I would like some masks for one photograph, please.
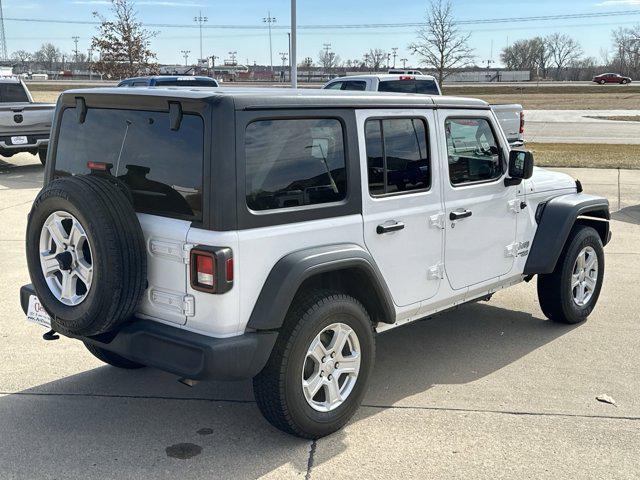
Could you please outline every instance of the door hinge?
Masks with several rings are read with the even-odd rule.
[[[444,265],[443,263],[439,263],[429,268],[428,273],[428,278],[431,279],[443,279],[444,277]]]
[[[195,300],[194,296],[188,294],[183,297],[183,307],[184,315],[188,317],[193,317],[195,314]]]
[[[185,243],[182,247],[183,256],[183,260],[185,264],[189,264],[190,262],[190,253],[191,251],[194,247],[194,245],[189,243]]]
[[[521,210],[521,200],[517,199],[513,200],[508,201],[509,210],[513,211],[515,213],[519,213]]]
[[[446,228],[445,227],[445,215],[444,213],[440,213],[435,215],[430,216],[429,222],[430,226],[442,229]]]
[[[517,257],[518,255],[518,251],[520,244],[519,242],[516,242],[505,247],[505,256],[508,257]]]

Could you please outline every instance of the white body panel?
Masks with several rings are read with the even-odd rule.
[[[138,313],[142,316],[184,326],[186,320],[183,305],[187,282],[187,265],[186,260],[188,253],[185,249],[187,234],[190,227],[190,222],[153,215],[143,214],[137,214],[144,234],[147,251],[147,274],[148,286],[138,308]]]
[[[575,182],[566,175],[535,168],[533,177],[518,186],[504,187],[504,177],[489,183],[455,187],[450,184],[444,122],[447,116],[486,117],[495,127],[498,121],[489,110],[376,110],[356,111],[362,182],[362,213],[326,219],[228,232],[207,231],[190,226],[190,222],[143,214],[138,214],[147,245],[149,286],[138,309],[141,316],[214,337],[228,337],[243,334],[257,299],[274,265],[283,257],[297,250],[333,244],[350,243],[368,249],[382,274],[395,303],[396,324],[378,324],[377,331],[383,331],[486,295],[521,281],[529,248],[537,227],[535,212],[538,204],[558,195],[575,192]],[[428,124],[431,165],[431,187],[429,191],[374,198],[369,194],[364,124],[367,117],[422,117]],[[190,288],[188,254],[194,244],[232,248],[234,263],[234,284],[232,290],[220,295],[200,292]],[[405,229],[393,233],[378,235],[375,227],[391,220],[404,222]],[[452,222],[448,218],[448,213],[458,208],[472,209],[472,217]],[[505,159],[508,155],[507,140],[501,130],[496,129]],[[442,278],[430,276],[430,267],[443,264]],[[506,256],[505,247],[516,244],[516,256]],[[443,228],[435,225],[431,218],[444,215]],[[191,302],[192,310],[185,313],[185,299]]]
[[[379,197],[372,197],[369,192],[367,168],[367,158],[364,127],[367,118],[380,116],[381,111],[371,110],[361,110],[356,113],[359,136],[363,202],[364,236],[366,245],[386,281],[396,305],[405,307],[415,303],[417,308],[420,301],[433,297],[437,293],[440,283],[440,275],[429,275],[429,270],[437,267],[442,261],[443,229],[431,223],[429,218],[443,214],[442,193],[439,178],[437,140],[433,111],[427,110],[399,110],[384,114],[384,118],[403,117],[415,117],[424,119],[428,126],[428,130],[431,164],[431,187],[429,191]],[[377,226],[396,222],[404,223],[404,228],[400,231],[381,234],[376,233]]]

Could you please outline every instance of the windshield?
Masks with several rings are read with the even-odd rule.
[[[184,114],[179,130],[171,130],[169,112],[159,112],[89,108],[84,123],[78,123],[75,108],[66,108],[63,114],[55,158],[55,177],[90,173],[87,162],[107,163],[110,173],[128,186],[131,193],[136,211],[178,218],[200,220],[202,216],[202,184],[204,129],[202,118],[196,115]]]

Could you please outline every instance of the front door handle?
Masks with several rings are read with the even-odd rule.
[[[376,230],[377,234],[383,234],[401,230],[405,228],[405,224],[401,222],[393,222],[395,223],[387,224],[382,224],[377,226]]]
[[[469,217],[472,215],[472,211],[463,209],[450,212],[449,218],[452,221],[458,220]]]

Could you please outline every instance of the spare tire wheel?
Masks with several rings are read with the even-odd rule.
[[[28,218],[26,245],[28,269],[34,289],[44,308],[52,316],[52,329],[67,334],[89,336],[107,332],[131,317],[146,287],[146,249],[143,233],[130,200],[119,185],[103,176],[93,174],[57,179],[47,184],[36,197]]]

